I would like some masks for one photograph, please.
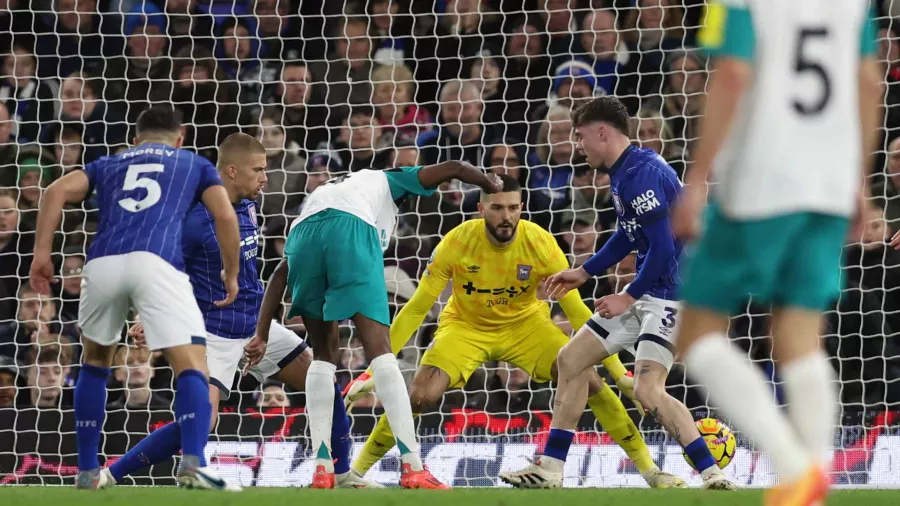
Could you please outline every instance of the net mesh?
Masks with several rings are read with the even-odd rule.
[[[4,50],[0,95],[0,277],[0,483],[61,483],[76,471],[72,393],[81,351],[77,315],[84,253],[98,225],[92,201],[67,208],[53,248],[61,279],[52,298],[39,297],[27,283],[37,209],[43,191],[54,179],[129,144],[137,115],[152,103],[172,103],[186,116],[185,146],[216,162],[216,144],[235,130],[256,134],[268,150],[268,183],[258,206],[263,239],[259,254],[261,277],[268,279],[282,255],[287,227],[310,192],[340,171],[465,160],[484,169],[518,178],[525,190],[526,217],[553,232],[575,266],[584,262],[615,229],[607,174],[587,168],[574,152],[568,110],[595,95],[616,94],[630,109],[634,141],[659,152],[681,176],[690,163],[708,75],[706,59],[694,49],[703,0],[544,0],[330,1],[250,0],[246,1],[12,0],[0,3],[0,45]],[[844,420],[836,442],[834,471],[837,483],[900,486],[894,456],[900,447],[895,425],[900,387],[898,256],[884,241],[900,224],[900,200],[893,177],[900,173],[896,135],[900,50],[891,16],[900,13],[900,1],[878,2],[880,57],[885,64],[885,123],[872,182],[873,193],[864,241],[847,247],[844,273],[848,282],[839,303],[827,314],[824,343],[839,377]],[[552,390],[507,363],[489,362],[477,371],[462,390],[450,392],[420,422],[425,460],[438,477],[454,485],[496,485],[498,471],[517,469],[539,448],[549,427]],[[306,485],[312,477],[302,393],[274,381],[259,385],[250,377],[238,377],[207,451],[223,474],[247,485]],[[135,349],[124,331],[110,386],[103,452],[109,463],[150,431],[171,420],[172,372],[161,356]],[[405,207],[385,258],[385,274],[393,314],[410,298],[433,248],[444,234],[476,213],[477,191],[455,181]],[[622,451],[597,431],[588,411],[567,465],[567,486],[644,486]],[[730,337],[770,376],[773,393],[781,395],[767,336],[767,308],[751,304],[731,322]],[[674,444],[648,416],[640,428],[662,468],[698,483]],[[728,473],[740,484],[761,487],[774,481],[770,463],[743,442]],[[616,292],[634,276],[634,258],[629,258],[581,290],[585,300]],[[668,380],[668,391],[702,417],[710,406],[677,365]],[[367,367],[352,326],[342,324],[342,385]],[[400,355],[403,371],[409,378],[433,336],[437,307]],[[352,413],[356,452],[381,411],[374,396],[359,403]],[[142,484],[173,484],[174,463],[170,462],[134,478]],[[369,476],[387,483],[396,482],[397,454],[392,452]],[[554,320],[570,332],[565,316],[554,307]],[[302,336],[302,321],[286,322]]]

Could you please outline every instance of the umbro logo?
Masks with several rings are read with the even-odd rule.
[[[468,273],[472,274],[476,274],[480,271],[480,266],[476,265],[471,265],[467,267],[467,269]]]

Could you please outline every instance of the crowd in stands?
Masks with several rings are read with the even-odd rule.
[[[616,227],[606,172],[588,167],[576,151],[568,111],[592,97],[614,93],[630,108],[633,141],[660,154],[681,176],[688,167],[704,105],[709,62],[694,44],[703,0],[349,0],[0,0],[0,257],[0,406],[52,408],[69,406],[79,361],[78,299],[86,249],[98,224],[93,201],[68,208],[55,244],[60,282],[53,297],[40,297],[27,282],[37,210],[43,190],[58,177],[130,145],[137,115],[150,104],[171,103],[186,117],[185,146],[216,162],[216,144],[237,130],[257,135],[268,151],[268,184],[258,204],[264,238],[259,269],[266,280],[282,254],[287,228],[311,192],[333,176],[348,171],[464,160],[490,171],[518,178],[525,190],[525,217],[552,231],[576,267],[592,255]],[[826,344],[842,381],[842,399],[849,408],[897,408],[900,401],[900,375],[900,255],[883,242],[900,225],[900,47],[889,1],[879,2],[881,51],[887,84],[883,146],[872,176],[873,201],[863,242],[846,248],[847,291],[828,319]],[[396,237],[386,253],[386,276],[394,312],[409,298],[439,237],[476,213],[477,190],[454,182],[430,198],[418,198],[403,210]],[[466,407],[508,414],[550,409],[550,387],[531,383],[523,372],[503,363],[482,368],[462,394],[449,394],[442,408]],[[169,409],[172,376],[160,355],[133,347],[124,331],[108,402],[113,409]],[[773,374],[767,343],[765,308],[751,306],[733,321],[732,336]],[[256,385],[244,377],[232,405],[278,407],[302,404],[301,395],[274,383]],[[583,298],[592,299],[620,290],[634,274],[633,256],[582,288]],[[344,383],[367,366],[349,326],[342,327],[347,356],[339,379]],[[438,311],[400,357],[409,374],[432,332]],[[671,392],[692,406],[705,404],[677,369],[670,378]],[[292,321],[293,328],[302,333],[302,322]]]

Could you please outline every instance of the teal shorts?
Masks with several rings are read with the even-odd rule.
[[[702,239],[692,248],[686,248],[682,295],[686,304],[728,314],[741,310],[751,296],[753,300],[779,307],[792,307],[821,311],[833,304],[839,295],[841,286],[841,254],[849,224],[848,218],[809,212],[794,213],[758,220],[734,220],[725,216],[717,205],[711,205],[706,216],[706,230]]]
[[[313,215],[295,226],[288,236],[284,251],[288,262],[288,288],[292,295],[292,302],[288,317],[305,316],[326,321],[338,321],[350,318],[358,313],[370,319],[390,326],[387,291],[384,279],[384,263],[382,250],[376,229],[356,216],[340,211],[329,209]]]

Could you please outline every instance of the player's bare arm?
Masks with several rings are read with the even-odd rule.
[[[730,132],[737,114],[738,105],[749,86],[753,76],[750,64],[737,58],[721,58],[716,61],[714,71],[710,75],[705,113],[701,123],[694,164],[685,177],[686,187],[675,206],[672,216],[673,231],[678,239],[689,240],[695,238],[698,232],[701,212],[706,205],[709,173],[714,159]]]
[[[51,252],[54,233],[59,227],[62,215],[62,210],[65,204],[81,202],[86,198],[90,189],[90,182],[88,177],[84,172],[79,170],[68,174],[51,184],[41,198],[37,221],[37,226],[33,259],[30,271],[31,286],[41,294],[50,295],[50,285],[54,281],[54,270],[51,258]]]
[[[240,235],[238,219],[225,188],[216,184],[205,190],[202,195],[202,202],[211,213],[216,225],[216,237],[220,247],[224,270],[223,277],[227,295],[225,300],[215,302],[218,307],[227,306],[234,302],[238,292],[238,277],[240,266]]]
[[[495,175],[486,173],[470,164],[462,161],[449,161],[424,167],[419,171],[419,180],[424,188],[435,188],[441,184],[452,179],[457,179],[465,183],[477,185],[487,193],[494,193],[502,190],[502,184]]]
[[[282,259],[269,279],[266,287],[261,305],[259,318],[255,336],[245,348],[246,359],[251,366],[259,362],[265,354],[265,348],[271,327],[271,323],[275,318],[282,303],[287,283],[288,269],[287,261]]]

